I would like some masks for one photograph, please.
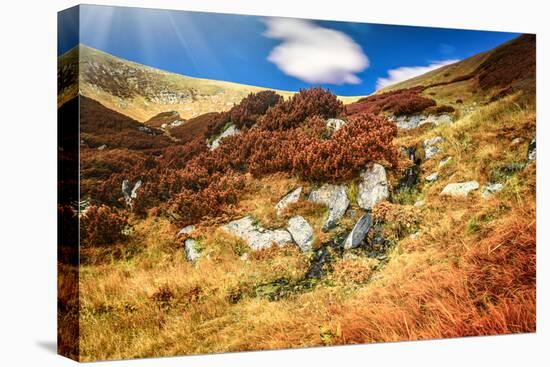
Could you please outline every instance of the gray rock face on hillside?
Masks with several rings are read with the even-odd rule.
[[[349,249],[357,247],[361,244],[368,233],[372,225],[372,218],[370,214],[366,214],[360,218],[346,239],[344,243],[344,249]]]
[[[184,241],[184,249],[187,260],[191,261],[195,261],[200,257],[200,253],[197,251],[196,246],[197,242],[193,239],[190,238]]]
[[[301,216],[295,216],[289,219],[287,229],[291,235],[293,239],[303,252],[307,252],[312,250],[312,248],[314,237],[313,229],[305,219]]]
[[[232,136],[240,133],[240,130],[238,129],[233,125],[231,125],[224,131],[213,141],[209,144],[210,151],[211,150],[218,148],[222,140],[230,136]]]
[[[389,197],[389,192],[386,174],[384,167],[379,164],[375,164],[361,173],[362,180],[359,186],[357,201],[357,204],[364,209],[371,210],[376,203],[385,200]]]
[[[322,187],[311,192],[308,200],[312,202],[324,205],[329,208],[329,215],[322,228],[326,230],[333,228],[345,213],[349,205],[349,201],[347,197],[345,185],[324,184]]]
[[[441,151],[441,149],[438,145],[443,142],[443,138],[439,136],[434,137],[429,139],[426,139],[423,143],[425,154],[426,159],[429,159]]]
[[[447,114],[433,115],[416,114],[414,115],[402,115],[393,118],[396,123],[398,128],[403,129],[412,129],[416,128],[425,124],[431,123],[437,126],[443,124],[450,123],[454,122],[451,116]]]
[[[252,250],[258,250],[271,247],[274,244],[281,246],[287,243],[293,243],[292,238],[289,232],[283,229],[271,230],[267,230],[256,224],[254,224],[254,220],[249,216],[231,222],[223,226],[223,229],[232,234],[245,240]]]
[[[300,187],[296,189],[287,194],[277,203],[276,208],[275,206],[278,215],[281,215],[283,211],[289,204],[297,202],[299,199],[302,191],[302,187]]]
[[[478,189],[480,184],[476,181],[467,181],[469,182],[454,183],[448,184],[439,195],[448,195],[458,197],[466,197],[470,192]]]

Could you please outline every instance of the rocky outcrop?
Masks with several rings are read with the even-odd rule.
[[[376,203],[385,200],[389,197],[389,192],[386,174],[384,167],[379,164],[374,164],[361,173],[362,182],[359,185],[357,204],[362,208],[368,210],[372,209]]]
[[[536,138],[533,138],[528,147],[528,159],[529,161],[533,161],[536,160]]]
[[[226,129],[208,145],[211,151],[217,148],[220,144],[222,140],[230,136],[232,136],[240,133],[240,130],[233,125],[231,125]]]
[[[448,114],[432,115],[417,114],[415,115],[404,115],[398,116],[393,118],[396,123],[398,128],[405,129],[413,129],[421,126],[425,124],[433,124],[437,126],[443,124],[452,123],[453,121],[452,117]]]
[[[197,244],[196,240],[190,238],[185,240],[184,245],[184,249],[187,260],[191,261],[195,261],[200,257],[200,253],[197,249]]]
[[[349,249],[357,247],[362,243],[366,236],[372,225],[372,218],[370,214],[366,214],[360,218],[346,239],[344,243],[344,249]]]
[[[346,121],[339,119],[334,118],[330,118],[326,120],[326,126],[331,133],[331,134],[335,132],[345,125],[346,123]]]
[[[268,248],[274,244],[281,246],[287,243],[293,243],[292,238],[289,232],[283,229],[271,230],[264,229],[259,225],[254,223],[254,220],[249,216],[231,222],[223,226],[223,229],[232,234],[245,240],[252,250],[258,250]]]
[[[131,206],[133,201],[137,196],[137,190],[141,187],[142,183],[139,179],[135,184],[133,188],[132,189],[130,183],[126,178],[122,183],[122,193],[124,197],[125,201],[127,205]]]
[[[485,200],[492,196],[492,194],[502,191],[504,187],[504,185],[500,183],[488,183],[484,188],[482,192],[482,196]]]
[[[426,159],[429,159],[441,151],[441,149],[437,146],[444,141],[442,137],[438,136],[428,139],[426,139],[423,143],[425,154]]]
[[[295,243],[299,246],[302,251],[305,252],[311,251],[314,239],[313,229],[305,219],[301,216],[295,216],[289,219],[287,229]]]
[[[437,180],[438,178],[438,172],[434,172],[432,173],[425,178],[427,182],[433,182]]]
[[[300,187],[288,193],[279,201],[275,207],[278,215],[281,215],[283,211],[289,204],[297,202],[300,198],[300,196],[302,191],[302,187]]]
[[[439,195],[448,195],[458,197],[466,197],[470,192],[478,189],[480,184],[476,181],[467,181],[469,182],[454,183],[448,184]]]
[[[327,206],[329,210],[328,217],[323,226],[323,230],[328,230],[336,226],[337,223],[345,213],[349,205],[349,201],[347,197],[345,185],[324,184],[322,187],[311,192],[308,199],[309,201]]]

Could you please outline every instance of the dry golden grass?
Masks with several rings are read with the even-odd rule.
[[[419,234],[413,238],[401,232],[386,262],[350,256],[334,260],[333,271],[315,286],[274,301],[258,296],[257,289],[282,279],[299,282],[307,269],[310,255],[301,253],[294,247],[282,247],[251,254],[243,261],[240,256],[249,250],[243,242],[219,229],[217,224],[205,222],[197,230],[203,257],[195,264],[185,261],[181,241],[173,235],[178,231],[165,219],[134,220],[135,231],[127,245],[135,250],[125,256],[111,256],[82,266],[80,282],[81,307],[80,326],[81,330],[80,351],[82,360],[111,359],[282,348],[528,332],[536,331],[535,278],[536,241],[535,191],[536,163],[531,163],[519,170],[499,171],[501,167],[526,160],[527,146],[535,131],[534,102],[526,96],[515,95],[482,107],[453,124],[399,136],[395,144],[406,145],[437,135],[444,136],[443,153],[424,164],[424,173],[440,170],[440,178],[433,184],[420,186],[426,204],[417,210]],[[251,213],[265,227],[284,225],[287,216],[300,213],[313,224],[316,236],[323,237],[320,230],[326,210],[303,202],[293,205],[279,218],[272,208],[286,192],[305,183],[280,175],[251,181],[251,190],[236,209],[242,213]],[[438,194],[447,183],[474,179],[483,185],[501,171],[506,189],[487,200],[482,199],[479,190],[466,198],[443,197]],[[439,159],[448,155],[454,158],[446,167],[438,168]],[[516,137],[523,137],[525,142],[512,147],[509,142]],[[346,226],[353,224],[353,219],[346,218]],[[411,206],[402,206],[404,213]],[[392,204],[397,212],[401,206]]]

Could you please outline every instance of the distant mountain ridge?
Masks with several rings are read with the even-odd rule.
[[[74,97],[78,92],[101,103],[111,109],[143,122],[161,113],[168,111],[176,111],[184,120],[210,112],[218,112],[227,110],[239,102],[250,93],[273,89],[228,82],[190,77],[157,69],[122,59],[84,45],[79,45],[58,58],[58,107]],[[273,90],[287,99],[296,92]],[[346,103],[352,102],[361,97],[338,97]]]

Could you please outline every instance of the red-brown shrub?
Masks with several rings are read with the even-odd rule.
[[[268,110],[265,115],[258,120],[258,125],[260,129],[268,130],[272,131],[277,130],[284,130],[298,127],[308,117],[316,115],[325,118],[331,118],[340,115],[344,110],[342,102],[338,100],[336,96],[327,90],[320,88],[310,88],[312,89],[302,90],[288,100],[278,104]]]
[[[418,113],[424,111],[426,108],[437,105],[433,99],[421,96],[420,93],[425,89],[422,87],[413,87],[415,88],[402,89],[374,95],[363,98],[346,106],[346,111],[348,115],[354,115],[360,113],[369,113],[377,115],[383,112],[389,112],[397,115]]]
[[[80,226],[81,244],[84,246],[102,246],[111,244],[126,239],[126,235],[122,232],[128,226],[128,219],[126,214],[119,210],[103,205],[99,206],[91,205],[80,219]]]

